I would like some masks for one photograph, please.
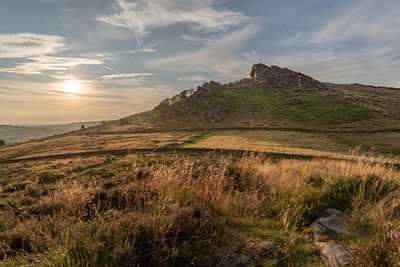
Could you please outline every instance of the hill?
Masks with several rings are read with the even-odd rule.
[[[206,83],[194,90],[186,90],[179,94],[162,102],[151,111],[137,114],[93,128],[93,131],[103,130],[116,132],[154,130],[191,130],[231,128],[252,128],[256,127],[277,128],[312,129],[358,129],[372,130],[394,128],[400,128],[400,90],[395,88],[378,87],[356,84],[345,85],[320,82],[304,74],[276,66],[269,67],[262,64],[255,64],[251,70],[250,77],[234,82],[223,84],[213,81]]]
[[[100,124],[100,122],[77,122],[73,123],[58,125],[40,125],[22,126],[0,125],[0,140],[4,140],[7,144],[11,144],[23,142],[48,136],[65,133],[76,130],[80,129],[82,125],[89,127],[94,126]]]

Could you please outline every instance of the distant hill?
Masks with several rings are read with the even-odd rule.
[[[33,139],[45,137],[69,132],[80,129],[83,124],[85,128],[97,125],[102,122],[95,122],[80,122],[58,125],[42,125],[22,126],[0,125],[0,140],[5,140],[6,144],[10,144],[22,142],[27,141]]]
[[[375,129],[400,128],[400,89],[356,84],[340,84],[324,83],[298,72],[276,66],[267,66],[263,64],[255,64],[251,70],[250,77],[226,84],[222,84],[213,81],[206,83],[194,90],[186,90],[179,94],[162,102],[151,111],[133,115],[116,121],[112,121],[90,129],[88,131],[106,131],[119,132],[128,131],[211,129],[235,127],[239,128],[262,127],[308,129]]]

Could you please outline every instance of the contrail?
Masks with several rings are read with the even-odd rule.
[[[121,74],[119,72],[111,68],[104,65],[100,65],[103,67],[117,74]]]

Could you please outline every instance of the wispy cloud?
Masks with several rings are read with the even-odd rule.
[[[321,24],[317,31],[312,32],[311,36],[304,36],[309,39],[309,43],[331,43],[341,41],[361,39],[371,39],[375,41],[399,39],[400,31],[399,1],[397,0],[378,1],[372,0],[368,0],[364,1],[357,1],[345,6],[345,10],[333,19]]]
[[[13,67],[9,68],[0,68],[0,72],[14,73],[27,74],[43,74],[44,71],[63,71],[67,70],[72,67],[75,67],[81,65],[100,65],[104,63],[100,60],[97,59],[83,58],[57,57],[53,56],[37,56],[33,57],[29,57],[29,60],[32,60],[32,62],[20,63]]]
[[[336,47],[328,48],[316,48],[303,51],[288,55],[283,55],[267,57],[262,60],[269,64],[279,65],[295,69],[296,70],[311,75],[320,80],[325,81],[341,83],[351,83],[358,82],[378,85],[397,86],[398,78],[398,71],[400,68],[400,62],[397,58],[400,53],[400,43],[398,42],[393,45],[378,47],[373,46],[348,50],[349,51],[337,51]]]
[[[202,82],[200,81],[205,81],[208,79],[202,76],[183,76],[185,77],[181,77],[177,78],[177,80],[184,81],[197,81]]]
[[[59,36],[38,34],[34,33],[20,33],[16,34],[0,34],[0,58],[22,58],[26,57],[42,55],[53,54],[66,49],[65,38]]]
[[[326,81],[348,83],[356,82],[380,85],[396,86],[398,81],[398,71],[400,67],[399,55],[400,51],[400,31],[399,0],[378,1],[366,0],[364,1],[347,2],[330,15],[326,20],[321,22],[309,31],[298,32],[281,43],[283,45],[298,47],[293,54],[287,55],[281,54],[277,56],[266,57],[265,61],[269,64],[277,64],[292,67]]]
[[[19,33],[17,34],[0,34],[0,58],[25,58],[28,62],[19,63],[12,67],[0,68],[0,72],[26,74],[43,74],[44,71],[64,71],[80,65],[98,65],[104,62],[100,59],[96,59],[77,57],[61,57],[51,56],[61,51],[67,50],[66,45],[66,41],[64,37],[51,35],[45,35],[33,33]]]
[[[160,27],[181,23],[185,23],[195,30],[202,30],[207,32],[224,31],[230,28],[231,26],[239,24],[249,19],[244,14],[226,9],[222,8],[218,9],[215,6],[221,1],[213,0],[202,1],[194,0],[139,0],[134,3],[129,2],[125,0],[116,0],[122,11],[114,14],[96,17],[95,20],[119,27],[130,29],[134,34],[139,45],[141,44],[144,37],[153,29]]]
[[[199,38],[189,34],[184,34],[183,36],[182,34],[180,38],[184,40],[184,41],[193,42],[205,42],[209,41],[209,39]]]
[[[142,52],[147,53],[152,53],[158,51],[156,49],[152,48],[144,48],[139,50]]]
[[[147,66],[151,68],[164,68],[168,67],[168,69],[181,72],[192,71],[199,71],[211,73],[212,72],[216,72],[220,75],[237,78],[241,78],[248,74],[249,70],[249,65],[253,64],[258,59],[254,53],[241,53],[241,50],[243,50],[248,42],[257,35],[261,28],[257,25],[251,24],[241,29],[225,35],[215,40],[210,40],[200,49],[190,52],[159,59],[153,59],[147,63]]]
[[[123,51],[119,51],[122,53],[128,53],[132,54],[143,53],[153,53],[157,51],[158,50],[154,47],[158,46],[158,44],[153,44],[149,45],[146,45],[148,46],[139,49]]]
[[[101,77],[104,79],[118,79],[133,78],[137,77],[150,76],[154,74],[150,73],[129,73],[127,74],[119,74],[105,75]]]

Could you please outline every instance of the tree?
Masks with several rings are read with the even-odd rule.
[[[4,146],[6,143],[4,140],[0,140],[0,146]]]
[[[81,125],[81,129],[85,129],[85,125]]]

